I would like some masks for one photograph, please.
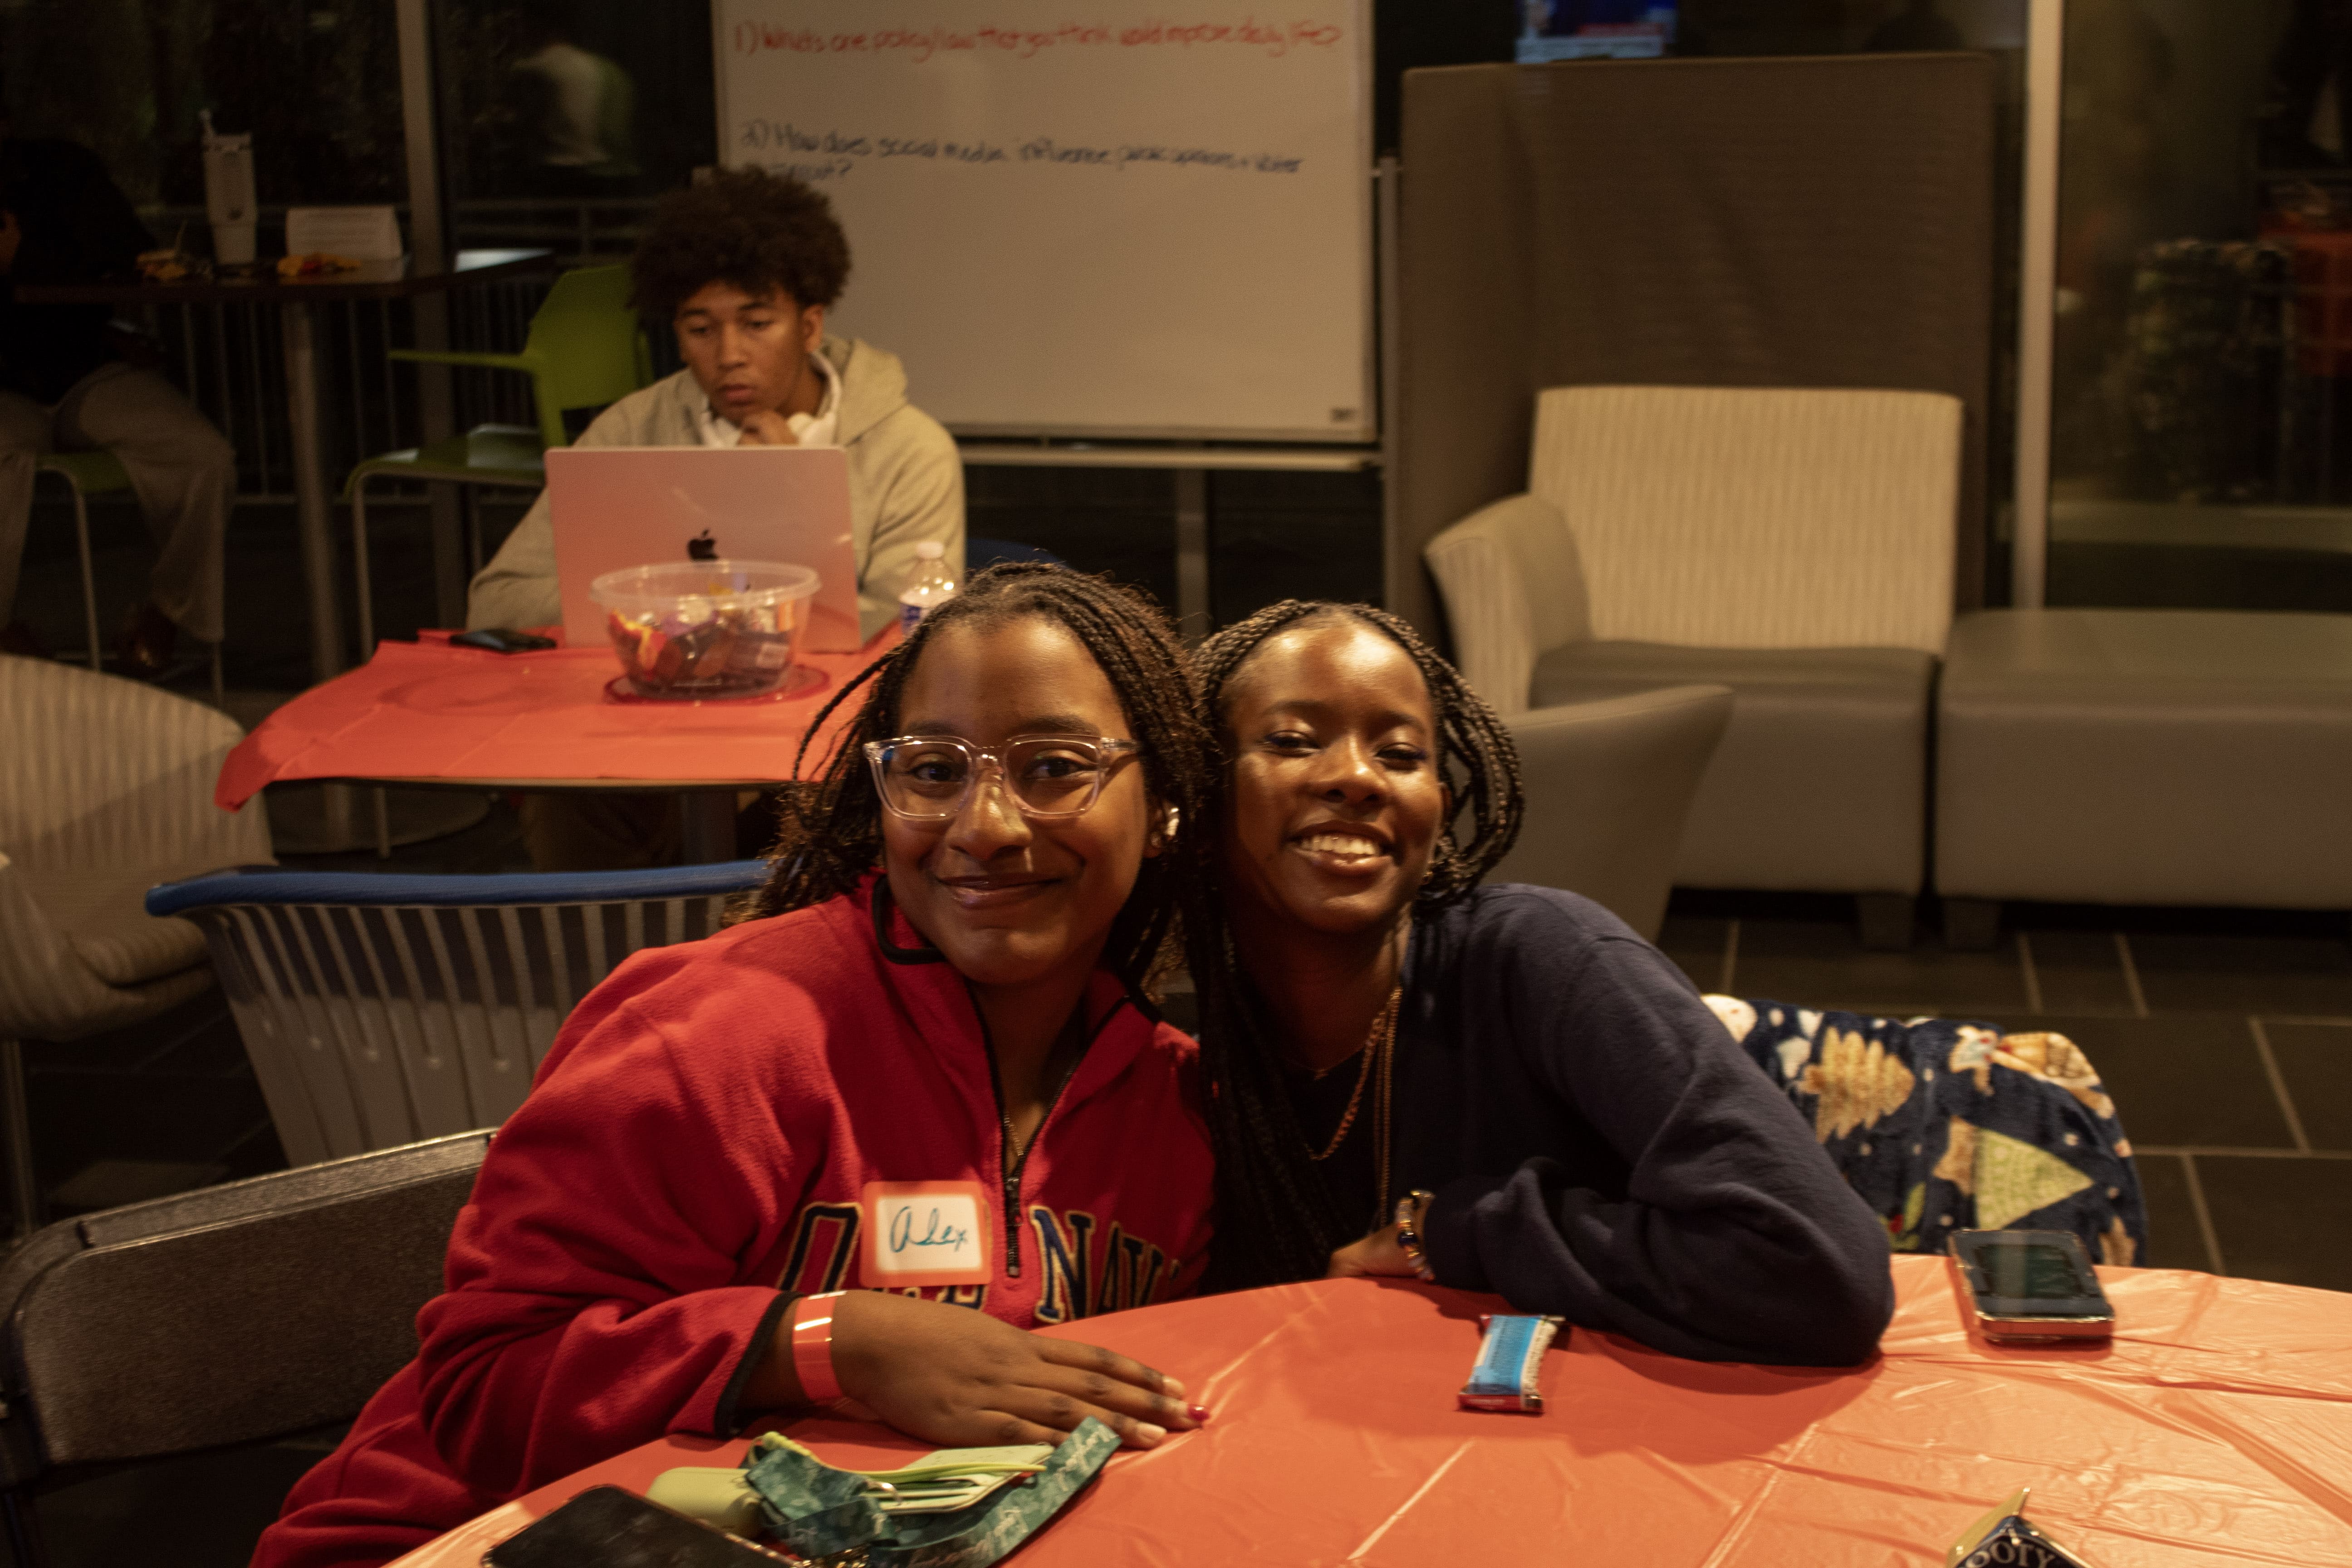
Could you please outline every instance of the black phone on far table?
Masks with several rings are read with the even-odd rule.
[[[650,1501],[617,1486],[591,1487],[491,1550],[481,1559],[487,1568],[772,1568],[789,1560]]]
[[[557,646],[555,639],[507,628],[483,628],[453,635],[448,639],[451,646],[478,648],[504,654],[551,649]]]

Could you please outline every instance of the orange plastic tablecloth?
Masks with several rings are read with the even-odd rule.
[[[1152,1452],[1122,1454],[1017,1559],[1024,1568],[1248,1564],[1612,1563],[1656,1568],[1866,1568],[1941,1563],[1945,1547],[1993,1502],[2031,1485],[2032,1521],[2103,1567],[2352,1563],[2352,1296],[2177,1271],[2101,1269],[2122,1329],[2111,1347],[1997,1349],[1969,1335],[1941,1259],[1894,1258],[1900,1305],[1877,1362],[1855,1372],[1827,1372],[1696,1363],[1654,1353],[1623,1340],[1577,1330],[1546,1358],[1541,1415],[1476,1414],[1454,1406],[1492,1299],[1404,1282],[1331,1281],[1158,1306],[1044,1331],[1118,1349],[1183,1379],[1214,1418]],[[643,1488],[671,1466],[735,1464],[745,1442],[672,1438],[649,1445],[529,1495],[399,1560],[400,1568],[473,1568],[482,1551],[591,1484]],[[788,1427],[829,1461],[860,1467],[922,1447],[877,1427],[827,1419]]]
[[[271,714],[228,755],[216,783],[215,803],[233,811],[268,783],[296,779],[458,779],[634,782],[651,787],[683,781],[762,783],[790,779],[798,743],[822,705],[847,680],[898,640],[894,625],[857,653],[803,653],[798,662],[820,673],[824,683],[803,696],[780,702],[620,703],[604,695],[620,666],[607,647],[508,655],[449,646],[436,633],[416,643],[385,642],[365,666],[311,689]]]

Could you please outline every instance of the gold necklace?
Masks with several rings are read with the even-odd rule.
[[[1340,1147],[1358,1115],[1366,1085],[1371,1079],[1376,1061],[1381,1064],[1381,1087],[1375,1098],[1375,1116],[1382,1130],[1381,1185],[1385,1192],[1385,1131],[1390,1076],[1386,1064],[1392,1053],[1396,1023],[1401,1005],[1402,985],[1394,986],[1381,1012],[1375,1017],[1365,1046],[1358,1053],[1361,1059],[1358,1079],[1339,1125],[1328,1144],[1319,1153],[1309,1150],[1309,1159],[1318,1164],[1331,1157]]]
[[[1380,1082],[1375,1092],[1374,1117],[1378,1203],[1374,1211],[1376,1226],[1384,1223],[1389,1213],[1391,1095],[1396,1026],[1401,1008],[1402,987],[1400,984],[1392,992],[1388,1007],[1388,1027],[1381,1053]]]

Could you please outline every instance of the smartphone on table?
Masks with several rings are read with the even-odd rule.
[[[1987,1339],[1997,1342],[2109,1339],[2113,1334],[2115,1315],[2081,1240],[2071,1233],[2036,1230],[1973,1230],[1954,1233],[1948,1245],[1952,1264],[1972,1300],[1978,1325]]]
[[[490,1550],[481,1559],[487,1568],[772,1568],[789,1560],[614,1486],[590,1488]]]
[[[476,648],[504,654],[551,649],[558,646],[553,638],[508,628],[483,628],[454,634],[448,640],[451,646]]]

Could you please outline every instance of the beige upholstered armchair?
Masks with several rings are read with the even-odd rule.
[[[213,984],[203,935],[187,921],[149,917],[142,905],[149,886],[201,871],[272,860],[267,817],[257,802],[233,815],[214,805],[213,786],[223,758],[242,736],[235,721],[208,707],[133,682],[43,660],[0,656],[0,1099],[20,1228],[36,1216],[19,1042],[24,1037],[63,1041],[133,1023],[195,995]]]
[[[1523,882],[1575,891],[1602,905],[1646,939],[1656,940],[1674,884],[1674,868],[1692,803],[1731,714],[1733,693],[1720,685],[1686,685],[1524,711],[1507,721],[1521,762],[1525,816],[1513,850],[1487,879],[1491,882]]]
[[[1728,727],[1697,792],[1675,868],[1682,886],[1858,894],[1866,943],[1906,945],[1923,875],[1927,728],[1934,670],[1950,624],[1962,411],[1958,400],[1937,393],[1580,385],[1539,394],[1528,491],[1488,505],[1427,545],[1465,679],[1504,714],[1696,682],[1722,684],[1736,693]]]

